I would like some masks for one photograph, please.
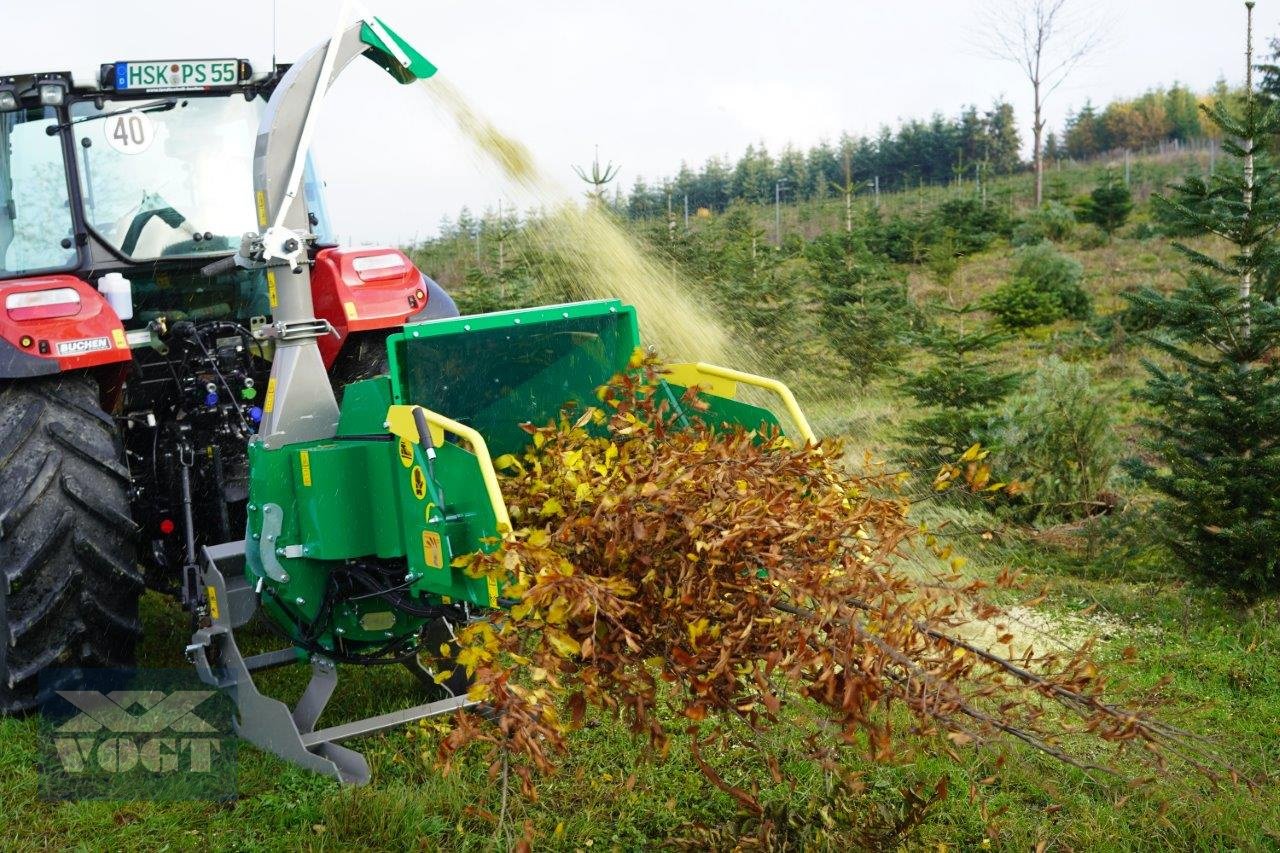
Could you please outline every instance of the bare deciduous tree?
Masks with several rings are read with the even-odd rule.
[[[1035,181],[1035,202],[1038,207],[1043,200],[1043,135],[1045,126],[1044,103],[1083,60],[1102,45],[1107,23],[1096,4],[1080,4],[1071,0],[990,0],[975,36],[980,48],[991,57],[1015,64],[1030,82],[1033,93],[1033,134]]]

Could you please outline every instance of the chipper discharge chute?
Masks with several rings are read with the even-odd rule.
[[[580,409],[597,403],[595,391],[628,366],[640,342],[634,309],[613,299],[438,320],[408,326],[387,340],[389,373],[346,386],[335,435],[271,448],[259,441],[252,444],[248,535],[245,542],[207,550],[204,581],[210,598],[210,625],[196,633],[191,650],[205,679],[231,691],[239,705],[239,731],[247,739],[290,760],[348,781],[363,782],[369,773],[361,756],[338,742],[471,704],[459,669],[437,686],[430,661],[455,630],[484,611],[509,604],[500,581],[470,577],[454,561],[477,550],[496,548],[510,523],[491,456],[519,452],[531,438],[519,425],[554,421],[567,406]],[[712,426],[778,427],[774,413],[734,399],[737,383],[751,383],[778,394],[795,423],[792,431],[800,441],[813,437],[790,392],[774,381],[706,364],[673,365],[657,391],[667,396],[677,422],[701,419]],[[314,726],[336,684],[336,663],[401,662],[443,697],[393,714],[316,730]],[[253,670],[309,659],[313,680],[295,709],[259,693],[252,681]],[[244,658],[236,646],[233,633],[258,608],[284,629],[294,642],[280,651]],[[687,384],[697,384],[708,407],[700,411],[681,402]]]

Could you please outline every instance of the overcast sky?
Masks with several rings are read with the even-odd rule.
[[[715,153],[736,157],[748,143],[762,141],[774,152],[789,142],[803,148],[847,130],[858,134],[937,111],[950,116],[971,102],[982,108],[1001,95],[1014,103],[1025,144],[1030,140],[1030,91],[1015,67],[985,58],[969,44],[968,32],[982,0],[772,0],[650,0],[624,3],[611,0],[370,0],[370,7],[433,62],[502,128],[527,144],[548,171],[573,181],[571,164],[589,164],[594,147],[621,167],[624,190],[639,174],[651,179],[674,173],[683,159],[696,166]],[[455,131],[415,86],[398,87],[369,63],[357,63],[339,83],[325,110],[315,147],[326,180],[336,229],[354,242],[395,242],[433,234],[442,216],[494,207],[505,191],[501,182],[478,165]],[[271,0],[225,0],[216,4],[46,0],[36,5],[0,0],[0,71],[55,70],[122,59],[237,56],[264,62],[273,49]],[[1108,43],[1054,95],[1047,107],[1050,127],[1060,127],[1068,108],[1132,94],[1177,80],[1203,91],[1221,76],[1236,84],[1243,79],[1244,4],[1232,0],[1127,0],[1095,6],[1109,16]],[[293,59],[331,32],[339,0],[278,0],[275,48],[282,63]],[[1280,0],[1261,0],[1256,11],[1260,46],[1280,30]]]

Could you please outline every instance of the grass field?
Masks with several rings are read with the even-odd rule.
[[[269,850],[300,849],[505,849],[530,821],[540,850],[648,849],[673,844],[696,824],[720,828],[740,820],[733,800],[710,785],[681,746],[664,762],[650,760],[616,721],[602,718],[572,737],[573,750],[556,774],[541,781],[538,803],[510,797],[504,821],[502,788],[479,760],[464,760],[444,777],[434,762],[444,722],[357,741],[374,766],[374,782],[365,788],[346,789],[245,746],[240,753],[238,798],[230,803],[44,802],[38,796],[35,722],[0,719],[0,850],[65,848]],[[1280,609],[1274,601],[1245,608],[1222,595],[1184,582],[1143,534],[1138,493],[1125,511],[1077,524],[1036,530],[977,515],[923,508],[928,518],[952,520],[957,549],[972,559],[968,570],[985,577],[1007,566],[1024,569],[1033,587],[1049,595],[1029,630],[1080,639],[1094,634],[1116,699],[1210,738],[1247,776],[1271,777],[1280,767]],[[1001,749],[970,746],[955,761],[938,750],[927,761],[864,767],[867,790],[849,806],[884,821],[901,812],[904,786],[931,790],[945,776],[949,791],[905,845],[913,849],[1185,850],[1280,849],[1280,794],[1270,781],[1256,788],[1212,783],[1177,769],[1139,786],[1130,778],[1091,778],[1022,749]],[[1137,349],[1094,346],[1075,324],[1065,323],[1013,340],[1001,352],[1008,364],[1029,365],[1051,353],[1086,363],[1125,424],[1139,411],[1131,393],[1142,378]],[[1143,283],[1172,287],[1182,264],[1166,240],[1120,238],[1097,249],[1064,248],[1081,262],[1099,314],[1117,310],[1123,289]],[[890,383],[813,402],[818,421],[840,424],[855,451],[883,452],[907,409]],[[414,683],[398,670],[350,670],[327,721],[390,710],[420,701]],[[787,783],[762,792],[773,813],[815,828],[832,803],[829,779],[804,762],[786,763]],[[975,300],[1008,276],[1010,248],[1003,244],[964,263],[948,295],[922,273],[912,272],[912,292],[920,298]],[[150,593],[144,603],[147,634],[141,660],[146,666],[181,666],[187,619],[172,602]],[[758,775],[733,753],[708,757],[730,783]],[[296,696],[305,675],[300,669],[266,675],[267,688]],[[831,213],[790,209],[797,225]],[[1166,179],[1162,163],[1145,164],[1153,184]],[[851,840],[831,835],[824,844],[847,850]],[[1124,425],[1120,430],[1135,451],[1137,431]],[[885,204],[911,204],[906,195]]]

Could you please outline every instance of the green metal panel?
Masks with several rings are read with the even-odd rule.
[[[390,384],[387,377],[379,376],[349,384],[344,389],[337,434],[341,436],[377,435],[387,433],[384,424],[387,411],[392,402]]]
[[[566,404],[594,405],[595,390],[625,368],[640,340],[633,308],[612,299],[437,320],[406,326],[403,333],[388,338],[393,401],[422,405],[474,428],[483,434],[494,455],[518,451],[529,440],[520,423],[544,424],[555,419]]]
[[[490,551],[497,545],[497,524],[482,481],[476,457],[468,449],[456,444],[446,443],[438,448],[435,473],[446,501],[442,512],[433,507],[429,513],[430,521],[421,518],[407,542],[413,543],[415,534],[420,546],[408,552],[410,570],[422,578],[414,589],[456,600],[464,600],[481,607],[496,607],[496,589],[491,589],[485,580],[468,577],[463,568],[450,565],[453,558],[481,550]],[[428,558],[433,547],[439,549],[440,558],[430,565]],[[422,539],[423,533],[440,538],[429,542]]]
[[[394,50],[379,36],[376,30],[367,23],[363,24],[361,30],[361,40],[372,48],[364,54],[403,84],[411,82],[416,79],[426,79],[436,74],[437,68],[379,18],[375,17],[375,21],[408,59],[410,64],[406,68],[396,59]]]
[[[709,405],[707,410],[701,412],[680,402],[687,387],[665,381],[661,381],[661,392],[668,401],[679,422],[687,428],[691,426],[693,421],[700,421],[713,431],[723,433],[739,426],[749,431],[756,430],[763,432],[773,429],[782,430],[779,419],[769,410],[736,400],[700,391],[698,397]]]
[[[359,556],[390,558],[403,556],[399,519],[395,513],[388,513],[379,496],[392,493],[391,440],[326,441],[291,455],[300,536],[309,556],[319,559],[344,559]]]

